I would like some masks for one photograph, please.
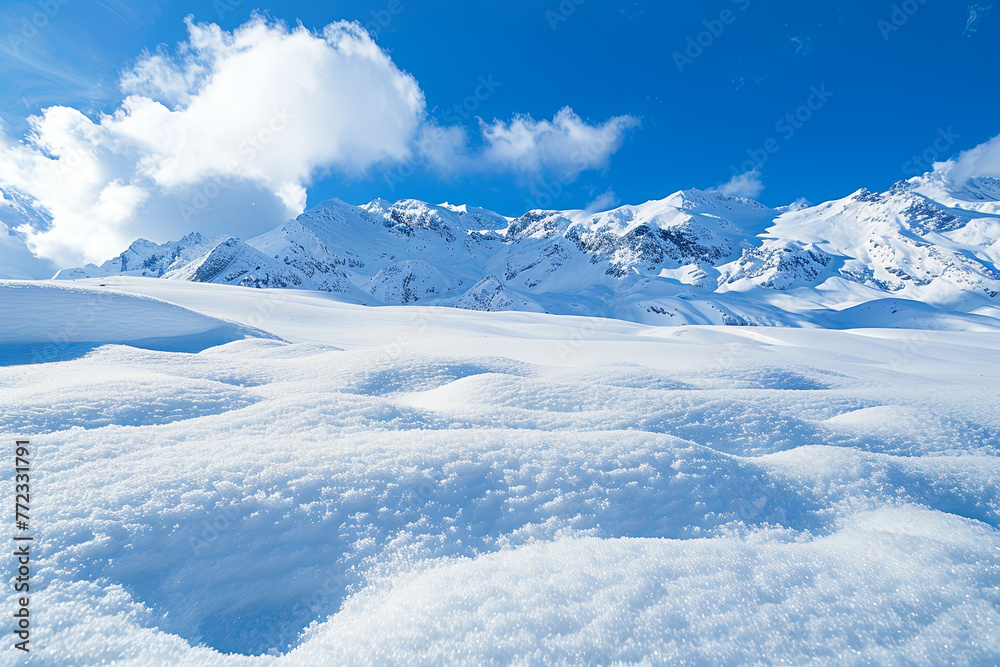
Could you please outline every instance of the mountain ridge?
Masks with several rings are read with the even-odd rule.
[[[826,315],[883,299],[908,299],[948,313],[966,314],[977,322],[1000,315],[1000,201],[1000,179],[975,179],[956,189],[933,173],[900,182],[881,194],[862,189],[835,201],[774,209],[752,199],[728,196],[715,191],[681,190],[663,199],[601,211],[535,209],[515,218],[466,205],[430,204],[408,198],[394,203],[379,199],[357,207],[332,198],[248,241],[224,235],[210,240],[195,232],[174,243],[155,244],[140,238],[118,257],[101,264],[60,271],[57,280],[127,275],[239,285],[255,288],[290,288],[326,291],[350,302],[368,305],[428,305],[489,310],[517,310],[610,317],[653,324],[706,324],[817,325]]]

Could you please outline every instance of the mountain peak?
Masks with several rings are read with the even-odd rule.
[[[953,189],[937,198],[945,184],[938,176],[899,182],[883,194],[863,188],[844,198],[815,206],[772,209],[752,199],[697,189],[681,190],[664,198],[601,212],[532,210],[515,219],[465,204],[433,204],[409,198],[392,203],[380,198],[358,207],[333,198],[247,242],[227,236],[208,241],[195,231],[177,242],[161,244],[139,239],[117,258],[103,264],[59,273],[66,279],[119,273],[259,287],[293,287],[331,292],[348,301],[372,305],[393,304],[439,305],[491,310],[529,310],[614,317],[671,325],[684,321],[721,324],[782,322],[784,306],[811,311],[891,297],[965,309],[994,308],[1000,285],[1000,221],[985,211],[997,203],[986,201],[1000,181],[980,178],[960,194]],[[781,308],[768,295],[783,292]]]

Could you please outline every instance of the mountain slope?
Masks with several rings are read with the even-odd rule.
[[[171,270],[179,268],[193,261],[200,256],[226,240],[226,235],[210,240],[197,233],[191,233],[176,242],[157,244],[144,239],[137,240],[119,256],[102,264],[100,268],[110,274],[119,274],[152,277],[160,277]]]
[[[359,207],[332,199],[247,242],[225,236],[209,241],[194,233],[177,242],[158,245],[141,239],[109,263],[60,272],[59,278],[74,279],[120,273],[263,288],[286,287],[329,292],[346,301],[369,305],[438,305],[483,310],[517,310],[612,317],[654,324],[718,324],[819,325],[825,313],[885,299],[908,299],[948,313],[995,315],[1000,283],[1000,180],[976,178],[957,189],[939,175],[930,174],[897,184],[883,194],[862,189],[844,198],[814,206],[771,209],[756,201],[696,190],[681,191],[663,199],[604,212],[532,210],[515,219],[472,207],[404,200],[393,204],[381,199]]]

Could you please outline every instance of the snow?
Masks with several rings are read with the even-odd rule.
[[[333,199],[247,242],[223,237],[209,241],[195,232],[177,242],[158,245],[140,239],[119,257],[102,265],[62,271],[58,278],[84,279],[108,273],[269,288],[324,290],[343,302],[370,305],[410,305],[610,317],[653,325],[706,324],[782,326],[856,326],[842,310],[902,298],[959,328],[981,328],[982,320],[968,316],[996,310],[1000,293],[1000,179],[973,179],[956,189],[944,174],[933,172],[877,193],[863,189],[836,201],[771,209],[753,200],[688,189],[665,198],[602,212],[533,210],[513,219],[471,206],[403,200],[393,204],[380,199],[358,207]],[[912,328],[914,318],[879,318],[878,326]]]
[[[145,239],[138,239],[127,249],[116,258],[106,261],[99,267],[93,264],[78,268],[61,270],[54,277],[58,280],[74,280],[99,277],[115,274],[154,277],[160,277],[184,267],[230,238],[224,235],[211,240],[204,238],[200,233],[190,233],[179,241],[158,244]]]
[[[96,265],[91,263],[84,266],[67,269],[62,269],[55,274],[53,280],[76,280],[105,277],[113,274]]]
[[[802,664],[814,661],[945,663],[960,657],[988,662],[1000,647],[996,631],[1000,618],[994,607],[979,600],[980,589],[991,584],[989,578],[963,569],[960,564],[974,554],[990,559],[985,532],[971,525],[960,526],[955,540],[943,545],[932,529],[956,530],[954,525],[940,525],[933,512],[885,510],[862,515],[833,535],[798,544],[787,535],[762,533],[745,540],[729,538],[685,542],[642,539],[559,539],[477,559],[460,560],[393,581],[389,588],[353,598],[324,632],[288,656],[304,662],[438,663],[529,662],[538,657],[562,663],[604,663],[717,664],[754,663],[768,658]],[[411,634],[432,639],[432,651],[413,650],[407,636]],[[886,632],[899,632],[904,638],[889,650],[875,638]],[[965,648],[958,657],[948,650],[949,644]],[[477,587],[455,586],[458,581],[481,583]],[[935,590],[947,581],[944,601]],[[944,606],[949,610],[939,617],[931,610]],[[957,564],[963,571],[958,577],[948,570]]]
[[[266,333],[247,326],[210,317],[155,299],[123,294],[100,288],[87,288],[32,281],[0,281],[0,311],[6,315],[0,331],[0,363],[51,362],[84,354],[94,347],[111,343],[126,344],[147,349],[195,352],[250,336],[271,337]]]
[[[585,663],[996,664],[1000,659],[1000,413],[1000,351],[994,327],[968,328],[969,320],[920,329],[856,329],[861,314],[846,329],[654,325],[530,312],[493,313],[420,306],[373,308],[347,303],[328,293],[116,276],[65,284],[0,282],[3,345],[40,345],[64,330],[87,349],[43,364],[0,356],[2,437],[29,436],[36,451],[32,517],[41,546],[31,604],[37,611],[34,660],[41,664],[378,664]]]

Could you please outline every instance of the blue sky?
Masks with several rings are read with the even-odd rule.
[[[0,13],[5,25],[14,27],[0,47],[0,115],[12,141],[25,136],[26,117],[54,104],[78,109],[91,118],[116,111],[124,97],[118,79],[148,50],[176,54],[176,45],[189,39],[185,16],[234,31],[260,9],[268,18],[318,31],[336,20],[358,20],[372,30],[394,66],[413,77],[424,95],[426,119],[443,126],[464,125],[473,152],[482,146],[479,120],[509,122],[524,114],[537,121],[551,120],[566,106],[593,128],[619,117],[639,122],[620,129],[620,141],[605,157],[564,178],[560,165],[543,166],[529,174],[519,169],[431,169],[423,160],[384,161],[360,170],[318,166],[308,178],[308,206],[333,196],[358,204],[377,197],[466,202],[516,216],[537,202],[559,208],[646,201],[683,188],[720,186],[751,166],[762,187],[758,199],[776,207],[803,197],[815,202],[842,196],[860,187],[883,189],[925,165],[910,159],[924,152],[945,159],[1000,134],[996,110],[1000,37],[1000,9],[987,0],[973,3],[932,0],[820,3],[717,0],[698,2],[601,2],[597,0],[529,0],[493,2],[391,0],[323,2],[288,1],[268,7],[252,0],[130,2],[123,0],[51,0],[47,3],[3,3]],[[470,114],[453,111],[478,92]],[[34,16],[41,25],[36,32],[24,27]]]

